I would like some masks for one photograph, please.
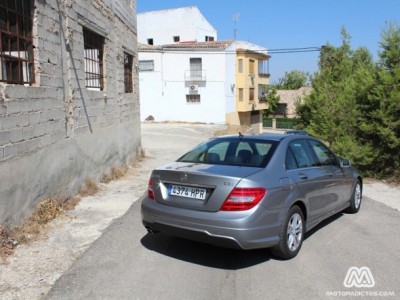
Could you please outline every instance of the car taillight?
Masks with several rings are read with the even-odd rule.
[[[153,182],[152,178],[150,178],[148,184],[148,190],[147,195],[148,193],[148,198],[154,200],[155,198],[153,189],[152,184],[153,186]]]
[[[234,188],[224,202],[220,209],[222,211],[237,211],[248,210],[252,208],[257,205],[266,194],[267,190],[264,188]]]

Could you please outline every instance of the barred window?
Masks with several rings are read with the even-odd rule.
[[[154,60],[142,60],[140,61],[139,62],[139,71],[154,71]]]
[[[186,102],[189,103],[200,103],[200,94],[187,94],[186,97]]]
[[[3,1],[0,2],[0,81],[15,84],[32,84],[34,81],[34,72],[33,68],[34,62],[33,56],[32,33],[32,22],[33,0],[13,0]]]
[[[133,67],[132,69],[133,63],[133,56],[129,54],[125,53],[124,54],[124,79],[125,93],[132,93],[133,91],[133,86],[132,73]]]
[[[89,30],[84,28],[83,30],[84,44],[84,52],[85,74],[85,83],[87,88],[94,88],[102,90],[104,89],[103,77],[103,60],[104,42],[105,38]]]

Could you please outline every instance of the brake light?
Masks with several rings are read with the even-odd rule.
[[[148,197],[149,199],[154,200],[155,198],[153,189],[152,184],[153,186],[153,182],[152,178],[150,178],[148,184],[148,193],[147,191]]]
[[[257,205],[266,194],[267,190],[264,188],[234,188],[224,202],[220,209],[222,211],[239,211],[248,210],[252,208]]]

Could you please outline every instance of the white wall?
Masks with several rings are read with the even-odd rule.
[[[231,90],[231,84],[235,83],[234,68],[234,62],[227,66],[228,61],[234,60],[234,53],[228,54],[224,51],[219,50],[197,51],[196,50],[184,51],[180,51],[152,52],[139,52],[139,60],[143,60],[154,59],[155,68],[154,72],[139,72],[141,108],[141,118],[143,122],[151,114],[157,122],[168,121],[179,121],[213,123],[225,123],[225,115],[228,108],[229,112],[235,110],[235,97]],[[202,58],[202,68],[205,72],[206,80],[199,82],[193,82],[185,81],[185,71],[190,69],[190,58]],[[189,92],[189,87],[192,83],[198,85],[198,89],[201,99],[200,103],[186,103],[186,96]]]
[[[193,6],[191,7],[187,7],[175,9],[163,10],[139,13],[137,17],[138,23],[138,41],[146,45],[149,38],[153,39],[155,45],[174,44],[173,36],[179,36],[181,41],[192,41],[205,42],[205,36],[212,36],[217,41],[217,32],[214,28],[204,17],[200,12],[197,7]]]

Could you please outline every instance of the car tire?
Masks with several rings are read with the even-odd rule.
[[[361,184],[359,180],[358,179],[354,187],[352,195],[350,201],[350,205],[346,210],[347,213],[355,214],[356,213],[359,211],[361,205],[362,195],[362,189]]]
[[[290,208],[290,209],[282,226],[280,234],[280,239],[279,243],[271,249],[272,253],[276,256],[285,259],[290,259],[296,256],[299,252],[301,248],[305,233],[305,227],[304,216],[302,211],[299,206],[294,206]]]

